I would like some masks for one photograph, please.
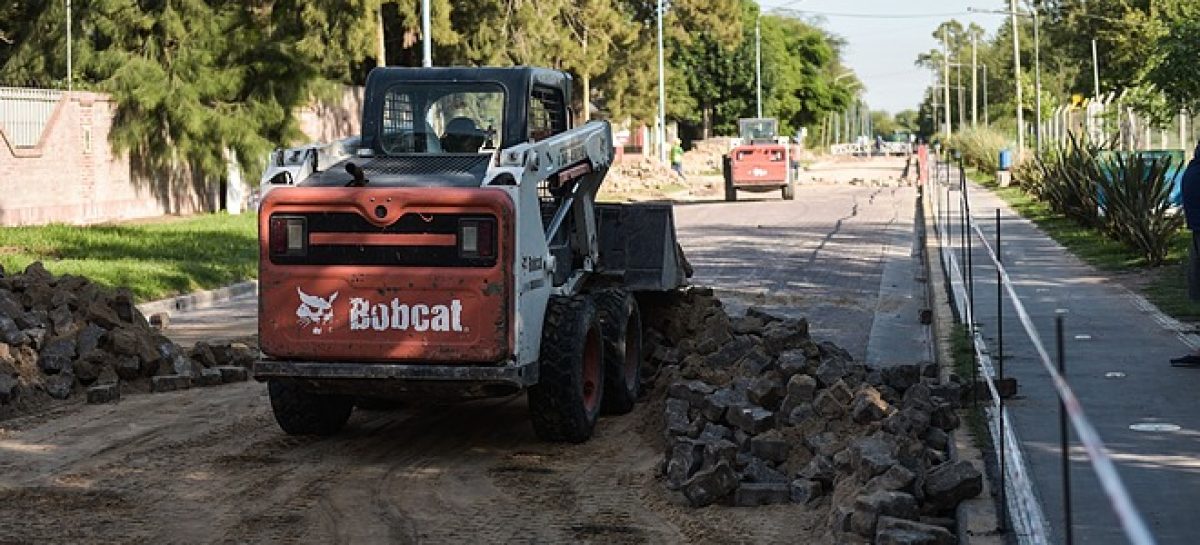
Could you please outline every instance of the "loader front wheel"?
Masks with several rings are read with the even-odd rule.
[[[604,392],[604,347],[603,336],[595,305],[590,298],[583,296],[552,297],[547,308],[540,351],[538,383],[528,389],[528,401],[533,427],[538,437],[546,441],[580,443],[590,438],[601,409]]]
[[[605,377],[604,412],[610,414],[626,414],[632,410],[640,394],[642,350],[640,313],[636,299],[628,292],[617,288],[598,292],[595,297],[604,340]]]
[[[346,396],[322,395],[306,391],[293,382],[272,378],[268,383],[268,390],[274,415],[277,422],[283,431],[291,435],[312,435],[327,436],[335,434],[345,425],[353,409],[353,399]]]

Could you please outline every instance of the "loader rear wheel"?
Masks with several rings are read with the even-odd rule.
[[[322,395],[306,391],[293,382],[277,379],[270,379],[267,384],[274,416],[281,429],[291,435],[311,435],[328,436],[337,433],[346,423],[353,409],[353,399],[346,396]]]
[[[596,293],[595,299],[604,339],[605,380],[603,411],[609,414],[626,414],[632,410],[640,394],[642,352],[640,311],[636,299],[628,292],[617,288]]]
[[[595,305],[590,298],[583,296],[552,297],[548,305],[543,330],[539,363],[539,381],[528,390],[528,401],[533,426],[538,437],[546,441],[580,443],[590,439],[601,408],[604,392],[604,357],[603,336]]]
[[[724,195],[726,201],[733,202],[737,200],[737,196],[736,189],[733,183],[732,176],[732,160],[730,156],[726,155],[722,157],[722,171],[724,183]]]

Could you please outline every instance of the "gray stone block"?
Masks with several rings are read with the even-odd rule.
[[[765,505],[783,504],[790,503],[792,498],[790,485],[786,483],[740,483],[734,494],[734,505],[741,507],[751,507]]]
[[[99,404],[112,403],[118,401],[120,397],[120,388],[118,384],[99,384],[87,388],[87,404]]]
[[[192,381],[191,377],[180,375],[164,375],[160,376],[155,376],[151,378],[151,391],[158,393],[187,389],[191,387]]]

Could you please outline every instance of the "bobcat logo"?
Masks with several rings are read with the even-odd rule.
[[[311,334],[320,335],[328,329],[332,329],[331,325],[334,315],[332,305],[338,296],[339,292],[335,292],[327,298],[310,295],[297,288],[298,295],[301,303],[296,312],[299,324],[303,327],[307,328],[311,327]]]

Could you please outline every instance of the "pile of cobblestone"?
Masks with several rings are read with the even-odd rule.
[[[653,314],[652,360],[661,366],[659,384],[667,384],[664,417],[666,450],[662,473],[667,487],[680,492],[693,507],[717,503],[739,506],[792,503],[828,511],[828,529],[838,543],[953,543],[954,513],[959,503],[982,492],[982,474],[969,462],[952,460],[949,433],[960,425],[956,409],[965,390],[955,377],[939,381],[937,365],[927,363],[905,364],[876,369],[854,361],[850,354],[832,343],[812,340],[806,320],[782,318],[752,307],[742,316],[730,318],[710,290],[694,289],[663,302]]]
[[[20,274],[6,275],[0,267],[0,417],[12,415],[24,408],[49,400],[64,400],[81,393],[92,403],[117,401],[122,391],[166,391],[246,380],[255,354],[248,346],[237,344],[210,345],[200,342],[187,353],[160,333],[136,307],[129,290],[109,290],[83,277],[70,275],[54,276],[39,263],[32,263]]]

